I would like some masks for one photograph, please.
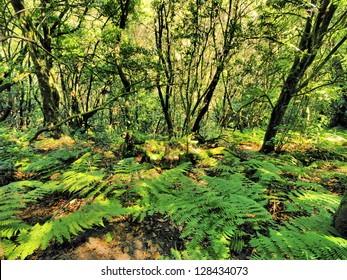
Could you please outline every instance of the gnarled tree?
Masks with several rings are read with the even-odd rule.
[[[335,30],[337,25],[345,25],[346,15],[346,11],[337,12],[339,5],[337,1],[327,0],[311,1],[309,3],[301,3],[305,8],[305,18],[304,23],[300,32],[300,39],[293,60],[292,65],[283,84],[280,95],[271,113],[271,115],[262,145],[261,152],[265,153],[269,153],[275,150],[275,138],[287,109],[290,101],[316,77],[319,72],[337,51],[346,40],[347,36],[346,32],[329,52],[329,53],[322,57],[319,53],[329,34]]]

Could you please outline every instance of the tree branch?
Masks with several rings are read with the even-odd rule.
[[[101,110],[107,109],[108,107],[107,106],[112,103],[119,99],[134,93],[134,91],[131,92],[127,91],[123,91],[123,93],[121,94],[111,98],[103,104],[91,110],[81,113],[75,114],[64,119],[53,125],[47,126],[40,129],[29,139],[29,143],[33,143],[42,132],[53,131],[54,131],[69,121],[76,118],[79,118],[93,114]],[[149,89],[154,87],[156,87],[151,85],[147,87],[145,87],[145,89]]]
[[[344,43],[347,39],[347,35],[345,35],[334,47],[329,53],[317,67],[313,70],[311,74],[306,80],[302,82],[300,86],[298,86],[298,92],[300,91],[308,85],[310,81],[314,79],[318,74],[320,71],[324,66],[338,50]]]

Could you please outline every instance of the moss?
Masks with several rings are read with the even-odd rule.
[[[217,148],[213,148],[209,150],[208,149],[208,153],[210,156],[221,155],[225,154],[226,150],[226,148],[224,147],[215,147]]]

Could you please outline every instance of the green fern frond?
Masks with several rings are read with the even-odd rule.
[[[59,243],[63,243],[64,240],[71,241],[71,235],[77,235],[81,232],[91,228],[94,226],[104,226],[104,220],[110,220],[116,217],[126,215],[130,213],[129,209],[122,208],[118,200],[114,199],[112,200],[97,201],[92,204],[86,205],[80,210],[74,212],[68,216],[64,216],[58,219],[48,221],[42,225],[37,224],[19,234],[16,240],[17,246],[7,250],[5,255],[9,259],[24,259],[34,253],[38,249],[40,248],[44,250],[53,240],[57,240]]]
[[[0,249],[1,247],[4,253],[4,256],[1,257],[6,257],[6,252],[11,252],[16,248],[17,244],[11,240],[9,239],[4,238],[0,238]]]
[[[224,173],[229,174],[234,173],[234,169],[231,166],[222,164],[219,164],[211,168],[211,170],[218,171],[222,173]]]
[[[319,234],[328,236],[329,235],[337,236],[339,235],[335,229],[330,221],[332,220],[332,216],[330,213],[323,211],[319,212],[321,213],[307,217],[305,216],[293,218],[290,219],[286,222],[283,224],[289,229],[295,231],[311,232]]]
[[[198,247],[194,248],[190,248],[186,250],[182,251],[174,250],[176,249],[171,249],[172,258],[176,260],[208,260],[208,256],[207,258],[208,253],[203,250],[199,245]]]
[[[243,165],[247,167],[248,170],[255,170],[260,169],[260,168],[268,171],[271,173],[279,173],[281,170],[275,166],[275,165],[270,162],[265,160],[251,159],[248,161],[243,163]]]
[[[64,168],[65,164],[58,159],[53,157],[48,156],[44,156],[39,159],[36,160],[21,170],[25,173],[34,173],[36,177],[44,178],[49,177],[51,173],[52,174]]]
[[[284,226],[278,231],[270,230],[270,236],[268,237],[261,235],[256,238],[251,240],[250,244],[255,248],[252,258],[255,259],[285,259],[308,260],[320,259],[325,260],[334,259],[332,260],[340,259],[347,260],[347,240],[338,237],[322,235],[311,232],[300,232],[286,229]]]
[[[20,181],[18,182],[14,182],[2,187],[0,190],[0,237],[10,238],[17,235],[20,232],[30,227],[17,217],[26,207],[27,203],[33,203],[42,198],[46,195],[53,192],[57,189],[55,185],[49,184],[45,185],[38,181]]]
[[[307,168],[290,165],[282,165],[284,166],[280,166],[280,168],[282,172],[282,174],[286,174],[287,176],[289,175],[295,178],[299,178],[298,179],[307,177]]]
[[[79,192],[82,197],[85,197],[89,192],[93,190],[98,183],[103,179],[105,175],[102,171],[80,172],[70,171],[66,171],[62,176],[61,182],[60,183],[63,188],[64,191],[67,191],[71,193],[75,193]]]
[[[225,177],[230,175],[231,174],[237,173],[237,170],[233,167],[229,165],[221,164],[215,164],[217,165],[212,166],[209,170],[213,172],[218,177]]]
[[[308,189],[309,190],[297,188],[288,195],[289,200],[285,203],[287,213],[291,211],[294,215],[277,230],[270,230],[269,236],[260,235],[258,238],[253,238],[250,243],[255,249],[255,253],[252,258],[267,259],[347,259],[347,240],[337,237],[338,234],[332,225],[332,215],[336,210],[341,200],[338,196],[327,193],[323,193]],[[320,189],[320,187],[312,185],[304,184],[307,188]],[[296,212],[305,214],[305,216],[294,217]]]
[[[71,166],[73,171],[80,172],[94,171],[98,169],[98,165],[102,160],[102,155],[97,153],[95,154],[94,154],[90,152],[86,152],[86,153],[82,155],[82,156],[73,162]]]
[[[197,248],[203,251],[206,258],[217,259],[224,259],[228,258],[230,252],[230,246],[236,248],[231,248],[234,252],[242,250],[243,246],[239,231],[241,225],[249,222],[254,224],[271,221],[271,216],[264,206],[267,202],[264,198],[264,188],[239,174],[230,175],[228,179],[203,176],[198,182],[187,176],[189,165],[183,165],[165,172],[157,177],[150,180],[145,180],[138,190],[142,197],[140,202],[144,208],[150,213],[154,213],[158,212],[166,215],[178,225],[183,225],[183,229],[181,237],[187,240],[186,246],[187,250],[194,252]]]
[[[331,194],[318,192],[309,190],[302,190],[298,189],[291,192],[289,196],[293,202],[292,207],[294,203],[298,208],[298,210],[303,210],[310,213],[314,213],[318,211],[329,211],[330,213],[334,213],[338,207],[340,203],[341,199],[339,196]]]
[[[281,174],[281,170],[275,166],[275,165],[268,161],[264,160],[263,161],[256,159],[252,159],[242,164],[245,166],[245,173],[254,181],[256,181],[261,184],[268,185],[271,183],[278,182],[282,182],[284,181],[280,175]]]
[[[81,151],[77,150],[61,149],[63,150],[55,150],[47,154],[41,156],[35,155],[35,157],[30,158],[28,163],[21,167],[21,171],[25,173],[32,174],[36,178],[40,178],[40,180],[45,180],[49,178],[52,174],[61,172],[61,171],[66,169],[69,165],[68,162],[78,157]]]
[[[63,173],[61,177],[57,183],[63,191],[78,195],[83,198],[93,198],[97,197],[101,198],[105,198],[116,194],[115,191],[120,189],[120,188],[128,185],[140,176],[139,174],[143,167],[138,164],[136,164],[132,161],[126,160],[121,161],[116,165],[114,166],[113,175],[107,177],[106,172],[102,169],[97,169],[96,164],[99,164],[99,156],[87,153],[73,163],[71,169]],[[90,161],[86,165],[85,161]]]
[[[24,230],[26,230],[30,228],[30,226],[24,223],[21,220],[17,219],[6,218],[6,219],[0,221],[0,237],[9,239],[16,235],[20,232]]]
[[[305,190],[309,190],[317,192],[326,193],[327,193],[327,190],[321,185],[317,183],[313,182],[307,182],[299,180],[298,180],[293,183],[293,184],[295,187],[295,189],[303,191]]]

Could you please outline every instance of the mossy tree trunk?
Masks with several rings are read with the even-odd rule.
[[[58,91],[54,85],[54,81],[52,79],[51,71],[52,67],[52,63],[48,58],[43,58],[41,53],[35,48],[32,48],[31,53],[31,57],[34,63],[37,77],[42,99],[42,109],[44,120],[45,125],[54,125],[59,119],[59,103],[60,97]]]
[[[60,100],[59,93],[55,84],[52,73],[53,66],[52,45],[52,32],[54,28],[49,27],[46,19],[47,5],[46,1],[41,1],[39,20],[40,23],[37,27],[34,23],[30,13],[29,13],[24,5],[24,1],[20,0],[12,0],[11,3],[17,15],[19,25],[23,34],[28,39],[28,49],[30,57],[33,63],[42,99],[42,111],[44,119],[44,126],[53,126],[59,119],[59,102]],[[54,132],[54,137],[58,138],[61,133],[60,128]]]
[[[312,7],[308,8],[307,12],[308,14],[302,33],[298,47],[299,50],[295,56],[291,69],[284,83],[278,100],[272,111],[269,123],[264,138],[262,147],[260,151],[264,153],[274,152],[276,143],[275,139],[287,109],[291,101],[302,89],[306,87],[309,83],[317,74],[326,62],[331,58],[332,54],[336,52],[338,48],[334,47],[331,51],[315,69],[312,69],[312,73],[305,81],[304,77],[309,68],[313,63],[319,51],[328,32],[329,26],[337,8],[336,4],[329,0],[323,0],[317,1],[316,6],[313,0],[312,5],[318,9],[312,11]]]

